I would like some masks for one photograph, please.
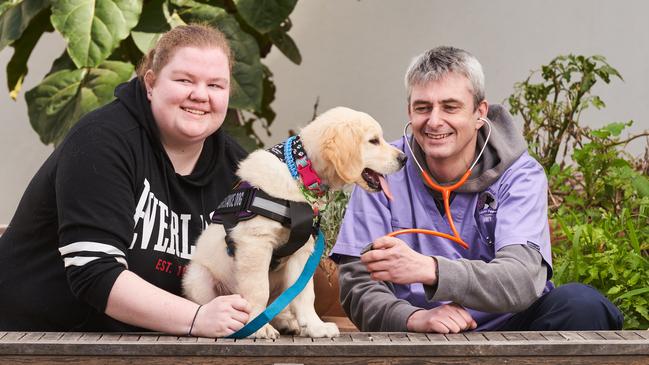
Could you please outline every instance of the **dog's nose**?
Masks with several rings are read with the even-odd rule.
[[[407,160],[407,156],[403,153],[400,153],[397,159],[401,167],[405,166]]]

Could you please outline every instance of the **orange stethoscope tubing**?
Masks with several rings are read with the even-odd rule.
[[[492,127],[488,118],[481,117],[477,119],[484,121],[488,125],[489,129],[486,139],[480,152],[471,166],[455,184],[448,186],[442,186],[434,182],[422,167],[416,157],[408,140],[407,131],[408,127],[411,126],[411,122],[407,122],[403,133],[406,145],[409,150],[412,157],[419,169],[426,183],[433,189],[441,193],[443,198],[444,207],[448,222],[453,234],[451,235],[444,233],[430,230],[413,228],[411,229],[403,229],[392,232],[386,235],[392,237],[402,234],[411,233],[419,233],[437,236],[448,239],[456,243],[465,249],[469,248],[468,244],[462,240],[456,228],[451,214],[450,203],[450,194],[464,184],[471,174],[473,169],[483,154],[491,135]]]

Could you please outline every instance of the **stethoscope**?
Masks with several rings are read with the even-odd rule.
[[[483,154],[490,138],[492,127],[490,120],[484,116],[477,119],[486,123],[489,128],[485,141],[480,152],[473,163],[460,179],[455,184],[448,186],[443,186],[435,183],[423,168],[414,153],[407,135],[407,129],[412,126],[410,121],[405,125],[403,133],[405,143],[415,163],[419,169],[426,183],[433,189],[441,193],[443,198],[444,207],[448,222],[453,234],[451,235],[444,233],[430,230],[411,228],[413,229],[403,229],[392,232],[386,235],[393,237],[401,234],[410,233],[419,233],[437,236],[451,240],[466,249],[469,248],[468,244],[462,240],[454,224],[451,213],[450,204],[450,194],[464,184],[471,174],[473,169]]]

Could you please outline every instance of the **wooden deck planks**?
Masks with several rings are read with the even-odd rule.
[[[649,337],[645,331],[554,331],[550,332],[473,332],[458,334],[439,334],[366,332],[351,332],[332,339],[283,336],[275,340],[247,339],[238,340],[221,338],[217,339],[167,335],[152,333],[59,333],[37,332],[0,332],[0,363],[5,363],[10,359],[21,359],[24,363],[40,359],[67,359],[66,364],[82,363],[82,359],[96,358],[109,360],[127,359],[156,358],[175,359],[175,363],[182,363],[198,357],[217,358],[228,364],[235,364],[238,360],[259,358],[258,364],[267,363],[333,363],[356,364],[372,361],[378,363],[408,363],[420,359],[447,359],[449,363],[461,363],[499,359],[524,364],[533,363],[530,359],[545,359],[546,363],[560,363],[566,359],[585,364],[598,357],[605,359],[620,358],[620,364],[649,363]]]
[[[620,331],[615,333],[619,335],[619,336],[626,340],[643,340],[644,338],[637,333],[633,331]]]

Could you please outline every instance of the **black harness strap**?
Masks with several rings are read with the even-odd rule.
[[[274,251],[274,256],[281,257],[289,256],[299,249],[306,243],[313,232],[313,220],[314,222],[313,211],[309,204],[297,202],[289,201],[289,208],[291,220],[290,225],[290,233],[287,243]]]
[[[279,259],[291,255],[303,246],[308,240],[310,235],[317,231],[319,223],[319,217],[314,217],[314,213],[309,203],[289,201],[272,197],[260,189],[243,184],[246,187],[238,188],[231,193],[219,204],[212,217],[212,223],[222,224],[226,232],[226,243],[229,256],[235,256],[236,246],[230,235],[233,228],[241,221],[247,220],[259,215],[276,221],[290,229],[288,241],[283,245],[274,251],[271,263],[271,269],[279,264]]]

